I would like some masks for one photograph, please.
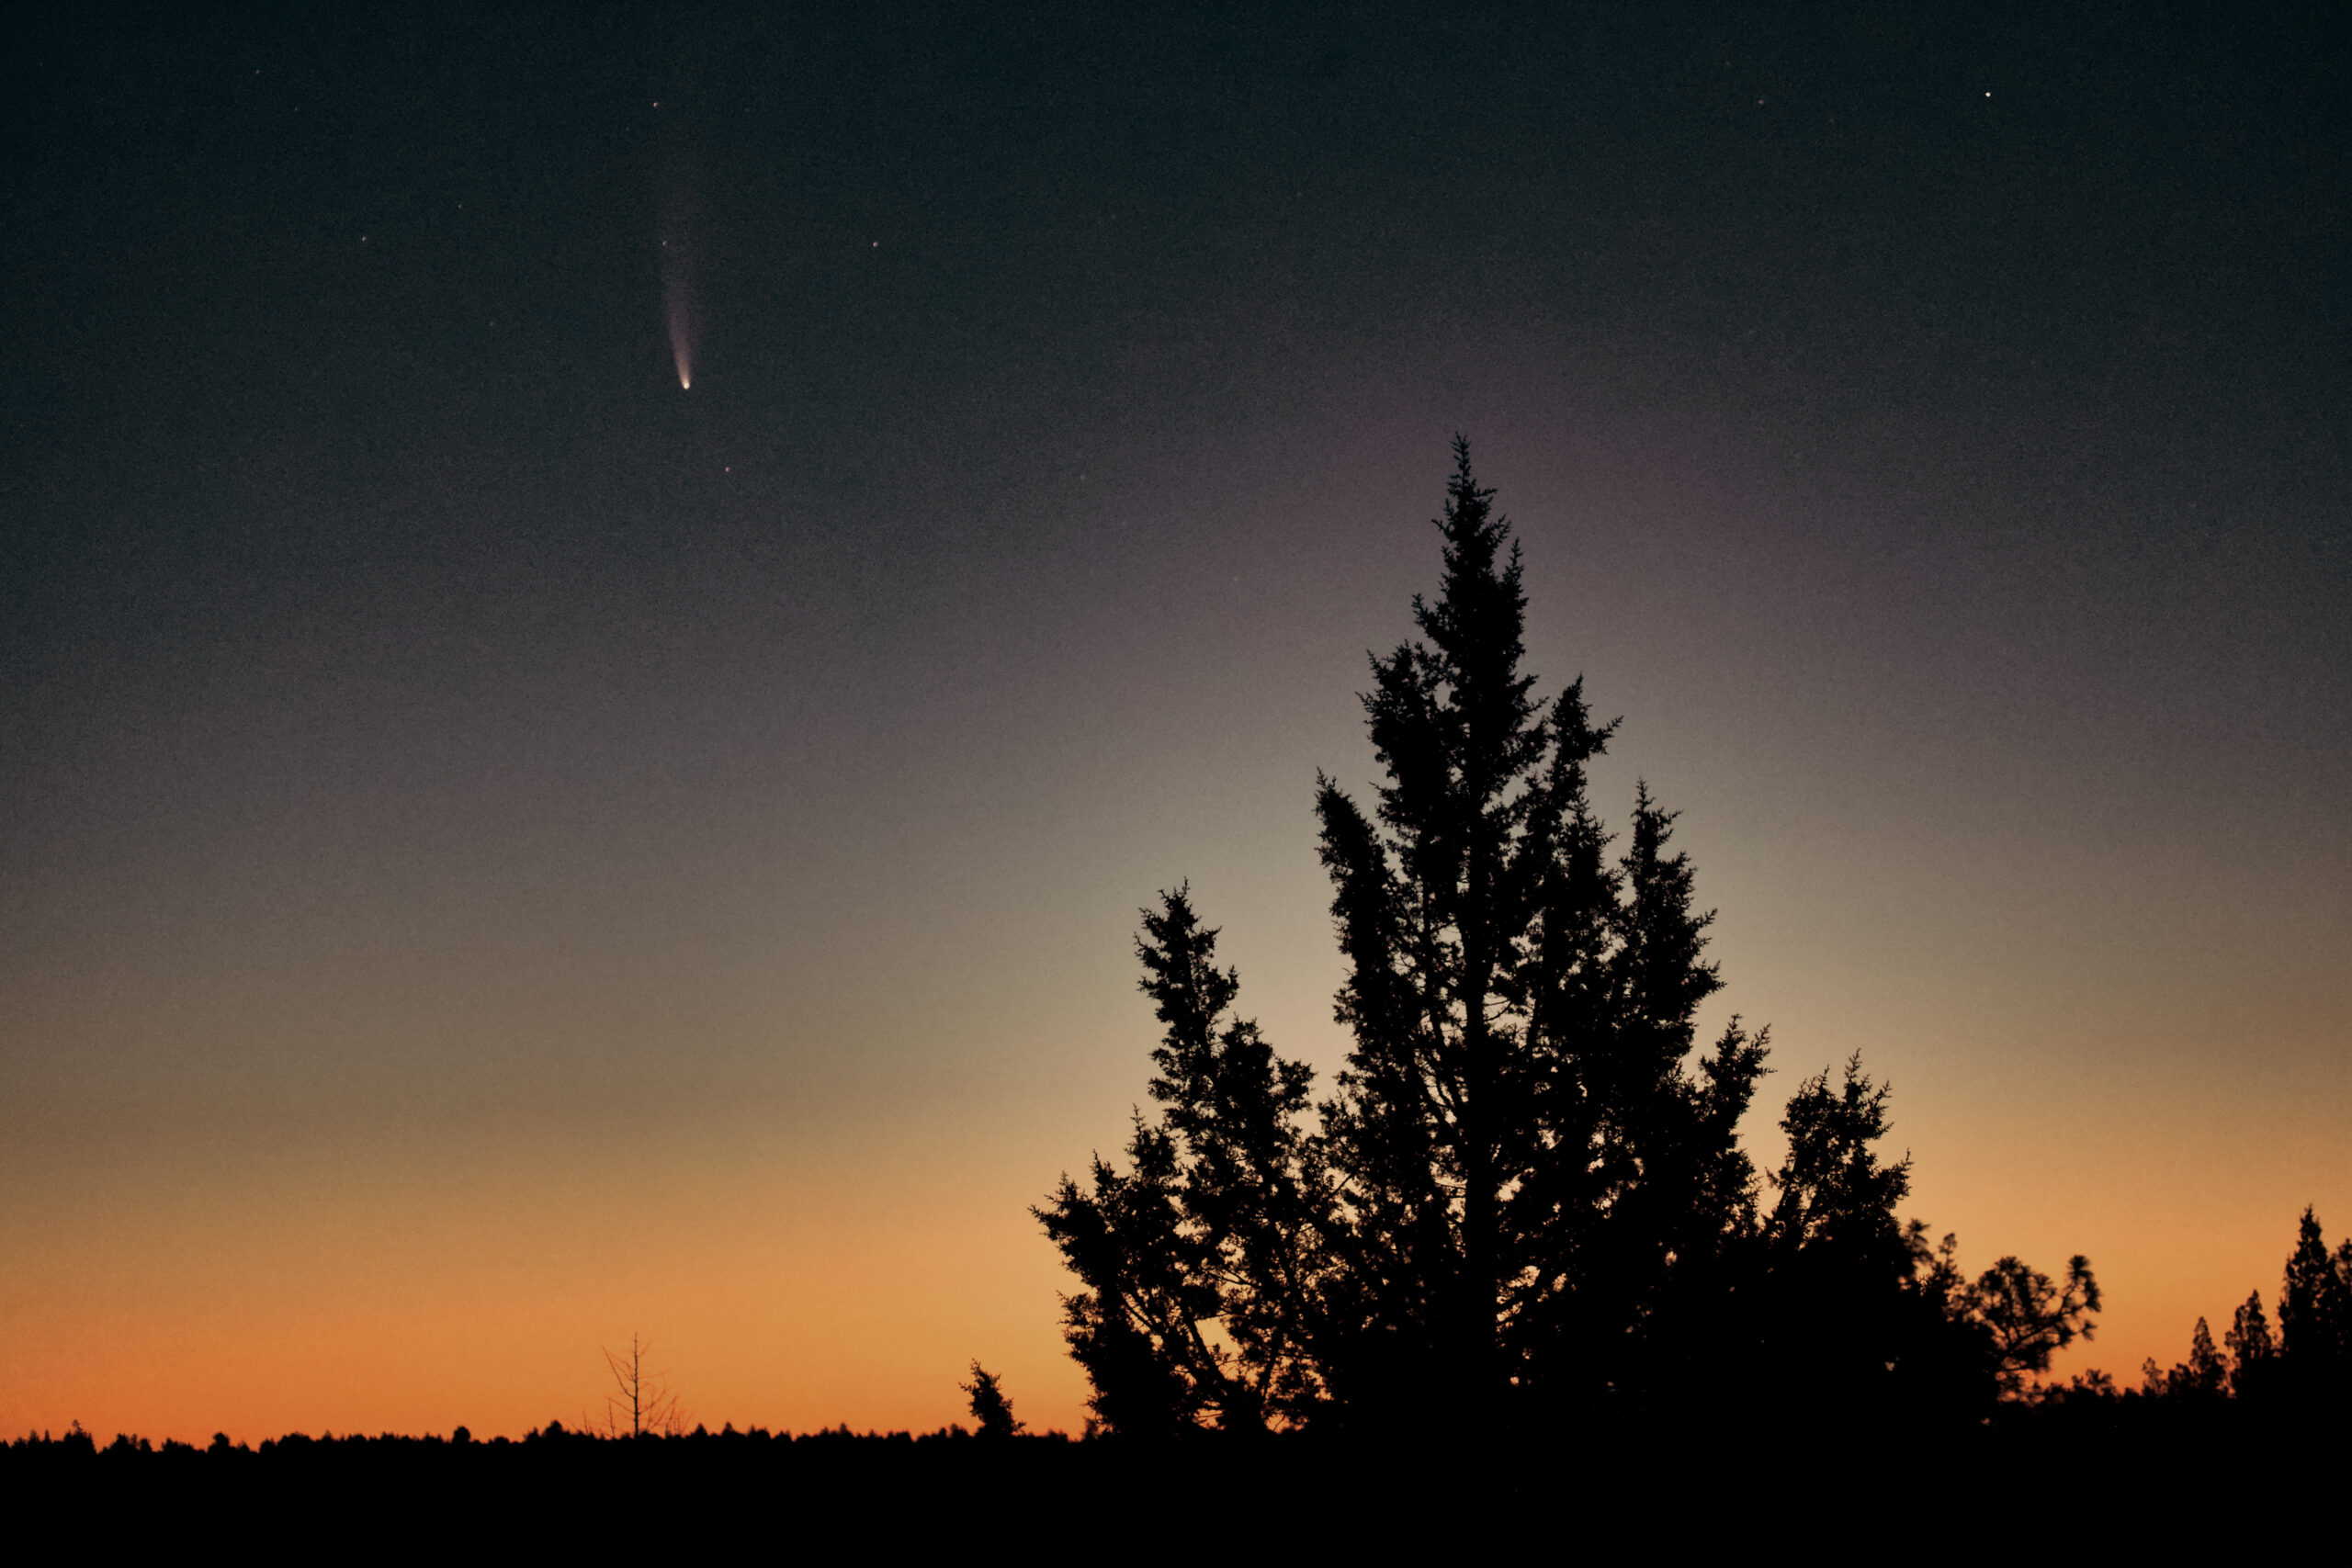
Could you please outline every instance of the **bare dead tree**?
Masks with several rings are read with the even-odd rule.
[[[668,1385],[666,1375],[647,1371],[644,1363],[652,1348],[633,1333],[630,1348],[625,1357],[605,1348],[603,1351],[616,1391],[606,1397],[605,1417],[601,1423],[590,1419],[585,1426],[611,1437],[641,1438],[650,1435],[676,1436],[684,1430],[685,1415],[675,1393]]]

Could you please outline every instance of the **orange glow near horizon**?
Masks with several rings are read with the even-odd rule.
[[[1059,1346],[1055,1292],[1068,1283],[1024,1212],[1063,1161],[1033,1147],[976,1145],[947,1125],[899,1130],[899,1145],[933,1148],[931,1165],[900,1167],[869,1189],[876,1128],[841,1130],[807,1143],[759,1134],[749,1118],[714,1114],[715,1134],[673,1124],[622,1160],[594,1139],[488,1133],[292,1146],[256,1168],[191,1151],[129,1158],[107,1187],[30,1192],[9,1224],[11,1375],[0,1395],[0,1432],[84,1427],[200,1442],[218,1430],[243,1442],[297,1430],[506,1433],[597,1416],[606,1391],[599,1350],[642,1332],[692,1424],[926,1430],[966,1417],[957,1386],[974,1356],[999,1372],[1033,1428],[1076,1430],[1084,1421],[1082,1380]],[[1965,1159],[1949,1140],[1987,1130],[1964,1111],[1900,1117],[1921,1163],[1916,1213],[1959,1234],[1972,1270],[2007,1250],[2053,1271],[2075,1247],[2090,1253],[2109,1299],[2096,1342],[2065,1357],[2061,1374],[2097,1366],[2132,1387],[2143,1358],[2177,1361],[2200,1313],[2219,1329],[2250,1288],[2272,1301],[2293,1227],[2258,1168],[2236,1184],[2168,1160],[2156,1146],[2067,1152],[2054,1204],[2032,1149],[2068,1125],[2057,1101]],[[2319,1117],[2272,1131],[2278,1163],[2330,1159],[2331,1131]],[[2146,1108],[2160,1135],[2199,1123],[2194,1100],[2163,1095]],[[2341,1190],[2314,1195],[2334,1238],[2352,1218]]]
[[[317,1150],[283,1161],[270,1182],[193,1170],[144,1201],[123,1195],[54,1217],[38,1288],[16,1291],[10,1315],[20,1331],[0,1430],[85,1428],[200,1441],[216,1430],[244,1442],[295,1430],[521,1433],[554,1418],[573,1427],[600,1418],[609,1385],[598,1350],[643,1333],[689,1424],[926,1430],[959,1417],[967,1363],[977,1354],[1026,1395],[1022,1412],[1063,1426],[1076,1407],[1076,1374],[1051,1353],[1052,1267],[1040,1247],[1011,1252],[988,1215],[959,1209],[908,1214],[908,1194],[841,1200],[829,1212],[797,1183],[676,1148],[677,1162],[597,1169],[552,1147],[468,1156],[439,1142],[354,1162]]]

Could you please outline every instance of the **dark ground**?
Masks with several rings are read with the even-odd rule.
[[[1921,1438],[1891,1432],[1803,1433],[1745,1427],[1514,1445],[1275,1439],[1162,1446],[1023,1437],[997,1442],[957,1436],[710,1434],[629,1442],[564,1437],[483,1442],[396,1437],[278,1439],[256,1449],[29,1439],[0,1448],[0,1487],[18,1517],[78,1520],[91,1545],[205,1540],[338,1556],[383,1551],[647,1550],[856,1551],[860,1555],[1037,1551],[1148,1557],[1444,1556],[1478,1544],[1551,1556],[1590,1551],[1679,1556],[1767,1546],[1831,1558],[2109,1552],[2125,1546],[2228,1548],[2332,1528],[2351,1450],[2337,1421],[2310,1431],[2241,1419],[2229,1411],[2123,1410]]]

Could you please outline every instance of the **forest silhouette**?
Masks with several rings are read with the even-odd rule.
[[[1186,886],[1143,910],[1135,949],[1162,1034],[1124,1156],[1064,1178],[1034,1213],[1073,1274],[1063,1333],[1091,1389],[1085,1433],[1031,1432],[1001,1380],[974,1360],[964,1389],[973,1421],[926,1434],[684,1429],[673,1394],[648,1378],[639,1344],[607,1360],[618,1393],[601,1421],[546,1424],[520,1439],[290,1435],[251,1447],[39,1432],[0,1445],[0,1472],[16,1477],[244,1476],[476,1486],[662,1473],[679,1478],[788,1474],[844,1495],[1038,1486],[1075,1498],[1090,1478],[1147,1487],[1281,1460],[1375,1493],[1401,1454],[1441,1455],[1498,1504],[1567,1486],[1598,1487],[1745,1445],[1750,1471],[1840,1457],[1892,1468],[1934,1460],[1981,1476],[2122,1467],[2154,1476],[2184,1453],[2250,1466],[2340,1460],[2352,1380],[2352,1236],[2331,1250],[2313,1211],[2302,1213],[2274,1309],[2254,1290],[2217,1341],[2199,1317],[2184,1360],[2126,1387],[2097,1370],[2055,1381],[2053,1358],[2095,1335],[2102,1292],[2082,1255],[2048,1272],[2011,1255],[1964,1275],[1954,1238],[1905,1215],[1912,1161],[1888,1149],[1890,1091],[1855,1057],[1800,1079],[1778,1115],[1787,1154],[1759,1171],[1739,1136],[1768,1068],[1770,1032],[1734,1018],[1702,1043],[1698,1010],[1722,988],[1689,856],[1672,847],[1674,815],[1640,784],[1622,840],[1605,828],[1587,775],[1617,728],[1593,719],[1580,678],[1545,700],[1526,671],[1521,550],[1457,436],[1443,515],[1439,592],[1412,604],[1419,637],[1372,660],[1365,717],[1384,781],[1367,806],[1320,774],[1315,798],[1345,978],[1335,1006],[1352,1044],[1326,1086],[1238,1010],[1241,985]]]

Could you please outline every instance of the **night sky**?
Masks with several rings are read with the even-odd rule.
[[[1625,720],[1596,792],[1620,827],[1639,777],[1679,808],[1727,987],[1712,1010],[1774,1026],[1757,1151],[1795,1080],[1855,1051],[1894,1088],[1895,1142],[1917,1158],[1912,1212],[1961,1235],[1962,1262],[2090,1255],[2109,1297],[2098,1339],[2059,1367],[2135,1373],[2278,1275],[2301,1205],[2352,1226],[2352,57],[2341,8],[2111,6],[1261,10],[420,11],[413,20],[11,10],[0,63],[0,1431],[520,1430],[601,1407],[602,1347],[644,1333],[694,1419],[937,1427],[978,1355],[1034,1425],[1077,1427],[1084,1385],[1058,1343],[1057,1258],[1026,1213],[1061,1170],[1121,1144],[1156,1035],[1129,949],[1137,906],[1186,877],[1273,1042],[1329,1069],[1345,1051],[1310,797],[1318,766],[1363,795],[1374,771],[1354,694],[1434,581],[1448,440],[1463,431],[1526,548],[1532,670]]]

